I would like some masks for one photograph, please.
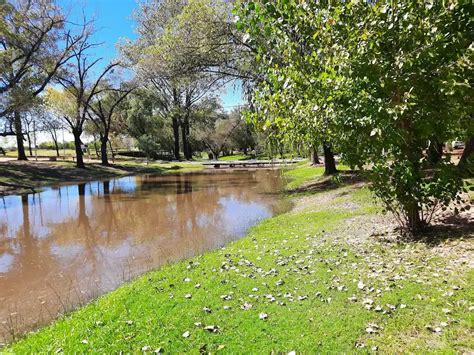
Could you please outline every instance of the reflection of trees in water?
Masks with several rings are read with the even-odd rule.
[[[120,184],[109,181],[65,186],[51,192],[57,195],[56,201],[50,198],[41,201],[38,195],[35,204],[29,206],[27,197],[23,197],[21,208],[22,213],[21,226],[15,238],[9,240],[7,244],[19,244],[15,268],[6,274],[11,292],[26,298],[29,290],[45,292],[44,279],[60,284],[64,279],[79,277],[83,279],[117,275],[126,261],[130,259],[130,267],[142,271],[145,259],[150,260],[153,266],[179,257],[186,256],[221,243],[225,230],[222,224],[222,199],[231,198],[243,203],[258,202],[268,205],[268,195],[258,195],[259,191],[273,191],[279,187],[277,175],[260,172],[234,174],[202,174],[136,178],[140,183],[132,190],[128,184],[124,194]],[[56,217],[37,209],[34,215],[40,215],[41,226],[48,229],[48,236],[40,238],[34,237],[37,225],[30,220],[30,208],[43,209],[43,204],[55,204],[59,206]],[[63,279],[56,277],[60,272],[64,275]]]

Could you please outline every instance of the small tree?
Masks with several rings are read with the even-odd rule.
[[[107,145],[109,142],[109,135],[111,131],[115,116],[115,113],[119,106],[127,96],[132,92],[133,88],[126,89],[107,87],[108,88],[96,95],[92,102],[89,103],[88,108],[89,109],[88,113],[93,123],[97,128],[99,134],[100,146],[100,152],[102,165],[109,165],[107,154]]]
[[[61,156],[60,155],[58,134],[61,130],[65,128],[63,121],[56,116],[51,112],[47,110],[47,107],[41,106],[35,110],[35,113],[38,118],[39,122],[38,130],[46,133],[50,136],[55,148],[57,157]]]

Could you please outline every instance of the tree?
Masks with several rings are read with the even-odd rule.
[[[335,140],[333,136],[335,112],[333,101],[328,83],[335,76],[330,67],[338,62],[339,55],[333,46],[331,34],[320,30],[325,28],[325,16],[329,10],[315,3],[291,1],[287,2],[282,1],[270,2],[243,2],[235,9],[238,16],[237,28],[245,33],[244,40],[253,50],[259,73],[258,79],[254,84],[252,108],[246,115],[259,129],[271,132],[272,138],[284,141],[301,141],[314,151],[315,147],[322,143],[325,157],[325,173],[329,175],[337,172],[333,151]],[[313,37],[320,33],[316,41]]]
[[[71,57],[71,51],[80,41],[84,33],[80,31],[75,36],[70,30],[65,28],[66,20],[59,7],[51,0],[40,0],[30,1],[24,0],[12,1],[0,0],[0,95],[0,119],[10,121],[9,129],[1,133],[2,136],[17,135],[18,160],[26,160],[23,143],[24,139],[21,118],[21,113],[27,111],[36,97],[41,94],[61,66],[65,64]]]
[[[411,232],[416,233],[428,224],[438,208],[446,208],[458,195],[462,188],[462,181],[453,163],[446,159],[430,160],[426,153],[429,144],[435,145],[452,139],[466,113],[466,109],[460,107],[465,97],[456,95],[459,90],[455,87],[468,84],[460,68],[459,61],[468,56],[472,57],[470,33],[474,25],[469,16],[469,6],[461,3],[433,4],[404,1],[390,4],[382,4],[348,7],[341,16],[350,18],[357,27],[350,32],[345,29],[340,29],[349,58],[342,87],[347,88],[340,94],[341,106],[340,124],[344,127],[343,144],[347,144],[347,160],[359,165],[369,162],[374,165],[370,175],[374,185],[374,192]]]
[[[63,121],[53,114],[52,112],[48,111],[46,105],[43,105],[35,111],[39,121],[39,125],[38,130],[49,134],[51,138],[55,148],[57,157],[61,156],[60,155],[59,149],[59,145],[58,132],[65,128]]]
[[[242,2],[237,10],[240,17],[239,26],[246,34],[247,41],[256,48],[260,72],[264,79],[257,85],[254,95],[256,108],[253,117],[262,128],[274,130],[286,137],[296,133],[302,136],[309,133],[321,141],[327,158],[332,146],[341,152],[344,161],[361,169],[370,164],[368,172],[374,193],[408,230],[415,234],[429,223],[437,209],[448,207],[453,200],[457,201],[463,185],[457,170],[448,158],[429,160],[426,152],[433,146],[437,152],[439,143],[453,139],[461,130],[471,132],[472,105],[465,104],[472,95],[472,81],[465,73],[472,73],[472,37],[473,23],[469,15],[469,4],[462,2],[430,3],[401,0],[388,3],[359,1],[343,2],[327,5],[317,2],[278,0]]]
[[[111,131],[115,116],[116,111],[125,98],[134,90],[134,87],[128,88],[114,88],[109,84],[99,93],[88,103],[88,114],[99,133],[99,138],[101,145],[100,153],[102,165],[109,165],[107,154],[107,145],[109,141],[109,135]]]
[[[173,130],[168,116],[164,115],[161,107],[160,100],[156,98],[156,92],[142,88],[138,88],[127,97],[123,105],[123,109],[120,111],[117,124],[122,127],[129,135],[137,140],[138,148],[145,153],[148,158],[156,159],[164,152],[173,154],[174,150],[174,145]]]
[[[244,123],[239,117],[233,116],[233,118],[229,118],[227,114],[223,112],[219,102],[213,98],[203,101],[195,112],[196,132],[195,136],[197,141],[202,145],[202,147],[210,152],[210,157],[217,160],[221,153],[232,148],[234,135]]]
[[[223,73],[205,71],[197,68],[197,56],[196,48],[200,47],[207,35],[210,26],[216,33],[221,30],[220,26],[224,17],[228,15],[229,9],[222,11],[225,2],[219,2],[196,0],[182,2],[170,0],[150,0],[142,3],[135,16],[138,23],[139,38],[134,42],[129,42],[122,45],[122,52],[139,77],[144,79],[148,83],[147,87],[156,91],[161,107],[162,115],[168,117],[172,122],[174,141],[174,155],[176,160],[180,159],[180,145],[186,159],[191,159],[193,150],[190,143],[192,112],[198,103],[213,91],[225,84]]]
[[[101,61],[101,57],[89,62],[87,50],[97,45],[88,42],[92,31],[89,29],[78,46],[72,49],[72,61],[68,63],[67,68],[56,76],[59,83],[64,89],[64,95],[68,106],[63,117],[69,126],[74,137],[76,157],[76,164],[78,168],[85,168],[83,160],[83,156],[81,136],[83,132],[83,126],[88,117],[88,110],[94,97],[99,94],[104,90],[100,85],[103,80],[109,72],[113,72],[114,68],[120,64],[117,62],[108,64],[105,68],[100,71],[96,78],[91,80],[91,72],[93,68],[97,70],[97,64]],[[55,100],[58,106],[64,105]]]
[[[241,108],[236,108],[228,114],[229,118],[228,119],[232,124],[236,128],[232,131],[231,140],[232,148],[234,148],[243,151],[246,156],[248,149],[254,150],[256,144],[256,138],[254,128],[252,124],[245,121],[243,117],[241,112]]]

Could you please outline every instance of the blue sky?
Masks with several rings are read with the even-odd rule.
[[[137,7],[137,0],[58,0],[58,3],[64,8],[65,12],[70,14],[70,18],[74,21],[81,20],[83,10],[87,19],[94,19],[97,32],[93,36],[92,41],[104,44],[93,51],[95,56],[105,58],[102,62],[104,65],[119,55],[115,44],[122,38],[127,38],[134,39],[136,36],[134,29],[135,24],[131,17],[133,12]],[[226,89],[220,96],[224,107],[229,110],[234,106],[242,103],[240,85],[229,85]]]

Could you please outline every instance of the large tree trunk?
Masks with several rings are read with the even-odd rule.
[[[313,147],[311,151],[311,165],[319,165],[320,163],[319,157],[318,156],[317,147]]]
[[[180,150],[179,137],[179,122],[177,117],[173,117],[172,122],[173,126],[174,144],[174,155],[176,160],[180,160],[180,153],[179,155]]]
[[[107,154],[107,147],[108,137],[106,136],[102,136],[104,137],[100,137],[101,145],[101,164],[105,166],[109,165]]]
[[[85,167],[83,159],[83,154],[81,145],[82,143],[80,138],[83,131],[76,129],[73,130],[75,148],[76,156],[76,167],[84,169]]]
[[[16,136],[17,146],[18,156],[17,160],[27,160],[27,157],[25,153],[24,143],[23,141],[22,124],[20,114],[17,110],[14,113],[14,123]]]
[[[324,141],[323,146],[325,165],[325,175],[331,175],[337,173],[336,163],[335,160],[334,155],[330,146],[325,142]]]
[[[464,151],[462,155],[458,164],[459,169],[464,170],[468,169],[467,168],[468,158],[473,154],[474,150],[474,136],[471,136],[466,143]]]

